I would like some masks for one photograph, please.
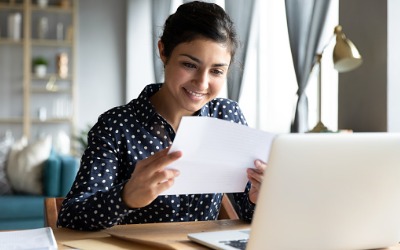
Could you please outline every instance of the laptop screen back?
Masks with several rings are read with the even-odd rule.
[[[400,135],[387,133],[352,133],[345,134],[322,133],[318,134],[290,134],[277,136],[272,147],[268,165],[253,220],[248,249],[281,249],[363,249],[378,248],[397,244],[400,239]]]

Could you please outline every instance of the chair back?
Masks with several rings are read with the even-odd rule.
[[[218,218],[219,220],[226,219],[231,219],[231,220],[235,219],[239,219],[239,217],[228,195],[229,194],[224,194],[222,200],[220,212]]]
[[[45,221],[45,226],[51,227],[53,229],[57,228],[57,224],[58,214],[61,208],[62,203],[64,199],[64,197],[47,197],[49,198],[45,198],[45,203],[44,205],[45,209],[44,213]]]

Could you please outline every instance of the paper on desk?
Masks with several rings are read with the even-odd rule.
[[[252,128],[239,124],[219,119],[208,117],[183,117],[173,143],[169,152],[182,151],[182,157],[167,167],[180,170],[180,174],[175,180],[174,185],[162,194],[166,194],[222,193],[243,192],[248,181],[246,171],[247,168],[254,167],[254,162],[257,158],[267,163],[272,142],[276,134],[274,134]]]
[[[57,245],[52,229],[49,227],[44,227],[46,228],[30,229],[14,231],[0,232],[0,249],[17,250],[31,249],[44,250],[57,250]]]

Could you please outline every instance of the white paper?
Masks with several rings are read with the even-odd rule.
[[[58,248],[52,229],[49,226],[44,228],[32,229],[13,231],[8,231],[0,232],[0,249],[15,250],[32,250],[30,249],[39,250],[54,250]]]
[[[183,117],[173,143],[169,152],[182,151],[182,157],[166,168],[178,169],[181,173],[175,180],[174,185],[162,194],[185,194],[208,193],[222,193],[243,192],[248,181],[246,171],[247,168],[254,168],[254,162],[257,158],[267,163],[270,150],[275,134],[270,133],[232,122],[209,117],[189,117]]]

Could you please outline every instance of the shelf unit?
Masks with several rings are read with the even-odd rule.
[[[78,0],[49,0],[47,7],[39,7],[36,0],[0,0],[0,103],[3,107],[3,111],[0,111],[0,136],[10,129],[16,137],[24,135],[31,140],[43,133],[55,135],[60,131],[66,132],[71,136],[75,133],[76,87],[76,42],[78,6]],[[15,40],[8,38],[7,29],[9,15],[16,12],[22,15],[20,39]],[[47,68],[48,73],[40,77],[33,73],[32,59],[39,56],[44,57],[50,62]],[[58,53],[66,53],[68,60],[68,76],[61,77],[57,71],[57,58]],[[48,32],[44,38],[39,39],[38,30],[39,20],[42,16],[48,20]],[[58,24],[62,26],[62,38],[56,36]],[[67,2],[67,6],[62,6],[61,2]],[[38,117],[41,110],[42,116]]]

